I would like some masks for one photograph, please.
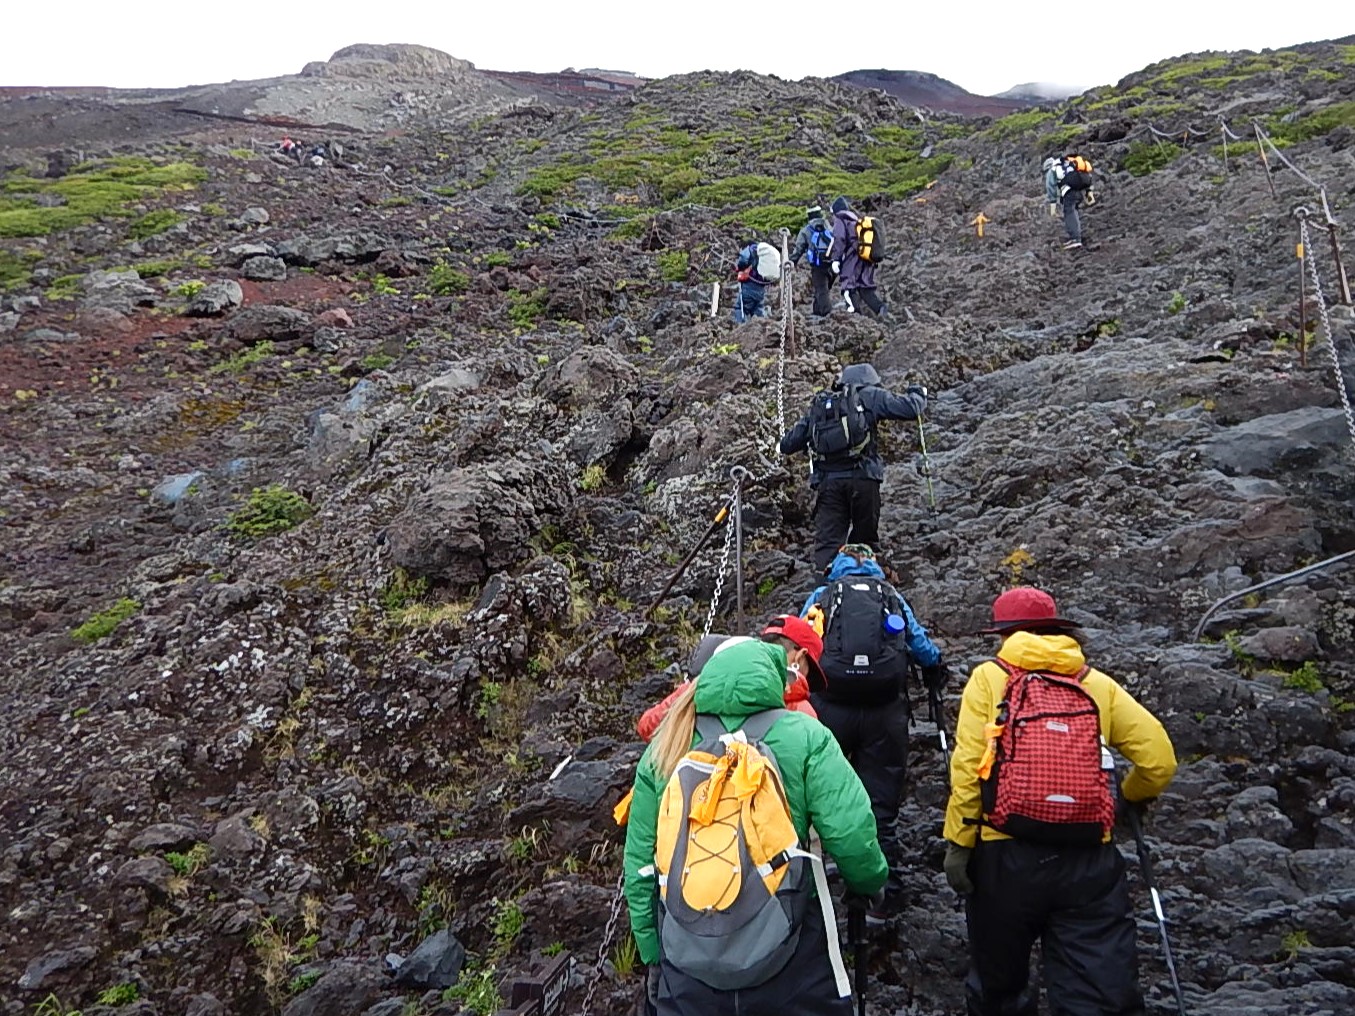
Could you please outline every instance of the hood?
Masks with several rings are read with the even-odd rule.
[[[783,707],[787,675],[787,660],[785,651],[779,646],[754,640],[730,646],[714,655],[700,672],[695,694],[695,704],[698,713],[738,719],[763,710]]]
[[[872,364],[867,363],[853,364],[843,368],[838,381],[841,386],[853,385],[878,385],[882,383],[882,378]]]
[[[850,575],[856,575],[884,579],[885,575],[876,561],[868,559],[859,563],[851,555],[839,553],[831,563],[827,578],[831,582]]]
[[[998,654],[1000,658],[1021,669],[1032,671],[1046,671],[1057,674],[1074,675],[1086,665],[1085,657],[1079,643],[1067,635],[1039,635],[1022,631],[1005,638]]]

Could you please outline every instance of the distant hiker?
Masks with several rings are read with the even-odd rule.
[[[827,568],[842,545],[849,542],[879,547],[880,488],[885,474],[877,439],[877,426],[883,420],[909,420],[921,417],[926,405],[926,388],[911,384],[902,397],[883,387],[879,373],[869,363],[846,366],[833,389],[817,393],[805,415],[781,438],[780,451],[784,456],[807,450],[811,460],[810,486],[818,491],[814,509],[816,532],[814,567],[821,573]]]
[[[649,967],[648,992],[658,1016],[712,1016],[723,1013],[851,1016],[850,986],[838,947],[836,924],[822,863],[802,848],[813,826],[851,894],[871,895],[881,888],[887,875],[866,793],[829,731],[815,719],[782,709],[787,657],[781,645],[746,640],[714,655],[675,703],[637,766],[625,843],[625,893],[640,960]]]
[[[832,272],[837,275],[845,299],[848,312],[863,312],[867,310],[880,317],[886,316],[885,304],[877,295],[875,278],[876,266],[886,258],[883,231],[878,221],[871,216],[860,216],[851,209],[845,197],[839,197],[832,203]]]
[[[793,615],[782,615],[773,618],[763,630],[760,640],[781,645],[788,655],[788,680],[784,694],[785,708],[817,717],[810,700],[811,685],[821,687],[824,682],[819,662],[823,647],[819,633],[808,623]],[[637,723],[637,732],[646,743],[652,739],[660,724],[687,685],[685,681],[660,702],[645,712]],[[689,668],[690,674],[697,675],[713,655],[743,641],[752,641],[748,636],[708,635],[697,647]]]
[[[285,136],[279,145],[278,150],[280,153],[300,163],[303,158],[303,147],[288,136]]]
[[[779,282],[781,271],[781,253],[769,243],[754,241],[747,242],[740,250],[735,266],[739,289],[733,313],[733,320],[740,324],[752,317],[769,317],[769,311],[765,304],[765,295],[768,285]]]
[[[1140,808],[1167,788],[1177,768],[1173,747],[1161,723],[1112,678],[1088,666],[1075,635],[1076,623],[1059,617],[1053,597],[1037,588],[1020,587],[1003,592],[993,603],[990,633],[1004,636],[996,658],[976,666],[964,688],[951,767],[951,791],[943,834],[948,842],[944,866],[949,885],[965,896],[972,969],[966,987],[970,1016],[1035,1016],[1038,998],[1028,987],[1030,950],[1037,940],[1042,942],[1043,980],[1053,1012],[1139,1015],[1146,1010],[1137,981],[1135,927],[1121,855],[1110,839],[1117,808],[1111,747],[1133,763],[1120,788],[1121,806]],[[1012,750],[1019,736],[1020,755]]]
[[[902,849],[896,829],[905,784],[910,710],[905,687],[911,661],[919,667],[925,687],[941,691],[947,679],[941,653],[902,595],[887,580],[870,546],[845,545],[833,561],[825,584],[812,591],[800,613],[822,625],[824,689],[810,696],[821,722],[830,729],[867,790],[877,827],[877,835],[891,869],[884,906],[872,911],[877,920],[901,905]]]
[[[813,315],[821,317],[829,315],[831,311],[830,287],[833,281],[832,256],[833,234],[832,229],[825,219],[821,207],[816,205],[807,209],[807,223],[800,229],[790,256],[792,263],[798,266],[801,258],[805,258],[810,267],[811,280],[813,288]]]
[[[1094,203],[1092,163],[1080,155],[1071,154],[1060,157],[1049,157],[1043,163],[1045,178],[1046,199],[1049,203],[1051,216],[1057,216],[1061,207],[1067,238],[1063,248],[1073,249],[1082,247],[1081,223],[1078,208],[1084,200],[1090,205]]]

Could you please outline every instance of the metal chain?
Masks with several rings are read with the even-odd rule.
[[[597,988],[602,978],[608,949],[615,935],[617,924],[624,900],[624,887],[625,875],[624,868],[618,877],[613,897],[609,916],[599,948],[593,974],[587,986],[581,1009],[581,1016],[588,1016]]]
[[[777,394],[777,454],[780,455],[779,444],[780,437],[785,433],[785,370],[788,336],[793,310],[792,306],[793,296],[792,267],[788,261],[782,261],[782,311],[780,327],[778,359]],[[782,229],[783,234],[788,236],[788,230]]]
[[[721,597],[728,567],[734,533],[735,523],[734,513],[737,509],[737,491],[743,480],[739,478],[734,480],[734,489],[730,497],[731,508],[726,520],[724,543],[716,578],[716,582],[701,637],[703,641],[711,633]]]
[[[1300,216],[1301,243],[1308,262],[1314,290],[1327,340],[1326,344],[1331,360],[1348,428],[1353,442],[1355,442],[1355,417],[1335,343],[1334,335],[1315,260],[1311,255],[1306,213]]]

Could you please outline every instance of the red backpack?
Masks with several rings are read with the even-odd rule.
[[[989,732],[995,737],[995,758],[981,786],[985,824],[1016,839],[1058,845],[1100,844],[1114,825],[1113,759],[1101,740],[1098,705],[1082,685],[1088,666],[1073,676],[1022,670],[1001,659],[994,661],[1010,675],[995,724]]]

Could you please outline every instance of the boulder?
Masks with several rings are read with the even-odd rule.
[[[1336,456],[1350,440],[1342,409],[1309,406],[1287,412],[1263,416],[1226,428],[1200,446],[1201,458],[1227,474],[1267,476],[1318,464]]]
[[[246,243],[233,246],[228,249],[228,253],[231,257],[232,263],[238,266],[253,258],[260,257],[275,257],[275,251],[272,245],[264,243]]]
[[[314,984],[290,1001],[283,1010],[283,1016],[359,1016],[377,1000],[388,983],[387,978],[377,970],[349,962],[336,962]]]
[[[285,280],[287,276],[287,267],[285,262],[279,258],[266,256],[255,256],[244,261],[240,269],[242,275],[248,279],[258,281],[278,281]]]
[[[452,986],[456,983],[466,958],[465,948],[450,930],[444,928],[427,937],[400,965],[395,977],[396,984],[401,987],[425,990],[433,989],[442,990]]]
[[[182,851],[194,845],[201,837],[199,830],[187,825],[176,823],[160,823],[148,827],[130,841],[128,845],[131,850],[139,852],[148,851]]]
[[[256,305],[244,309],[230,319],[225,330],[229,337],[249,345],[267,341],[290,341],[299,339],[310,325],[310,317],[302,311],[280,305]]]
[[[150,497],[153,504],[169,507],[176,505],[192,492],[195,486],[207,475],[199,469],[188,473],[176,474],[163,480],[153,488]]]
[[[84,309],[104,308],[128,315],[138,306],[154,306],[158,298],[156,289],[143,281],[134,269],[117,269],[119,270],[89,272],[82,281],[84,296],[82,303]]]
[[[392,246],[390,240],[365,230],[321,236],[301,235],[275,245],[277,255],[291,265],[314,267],[324,262],[334,260],[358,263],[373,261],[384,251]]]
[[[186,312],[189,316],[201,317],[218,316],[242,304],[243,300],[243,292],[238,282],[231,280],[219,280],[207,285],[194,296],[188,305]]]
[[[99,951],[91,946],[80,946],[72,948],[47,952],[30,961],[17,983],[20,990],[36,992],[42,989],[51,975],[88,965],[97,955]]]
[[[267,224],[270,220],[270,216],[267,210],[258,206],[253,206],[246,209],[239,217],[240,222],[251,225],[262,225]]]
[[[1242,651],[1263,660],[1293,663],[1301,663],[1315,658],[1321,653],[1317,635],[1304,627],[1283,626],[1262,629],[1240,640],[1239,647]]]
[[[174,876],[174,871],[165,859],[158,855],[151,855],[130,860],[118,870],[114,880],[116,885],[140,888],[162,896],[169,896],[169,880]]]

